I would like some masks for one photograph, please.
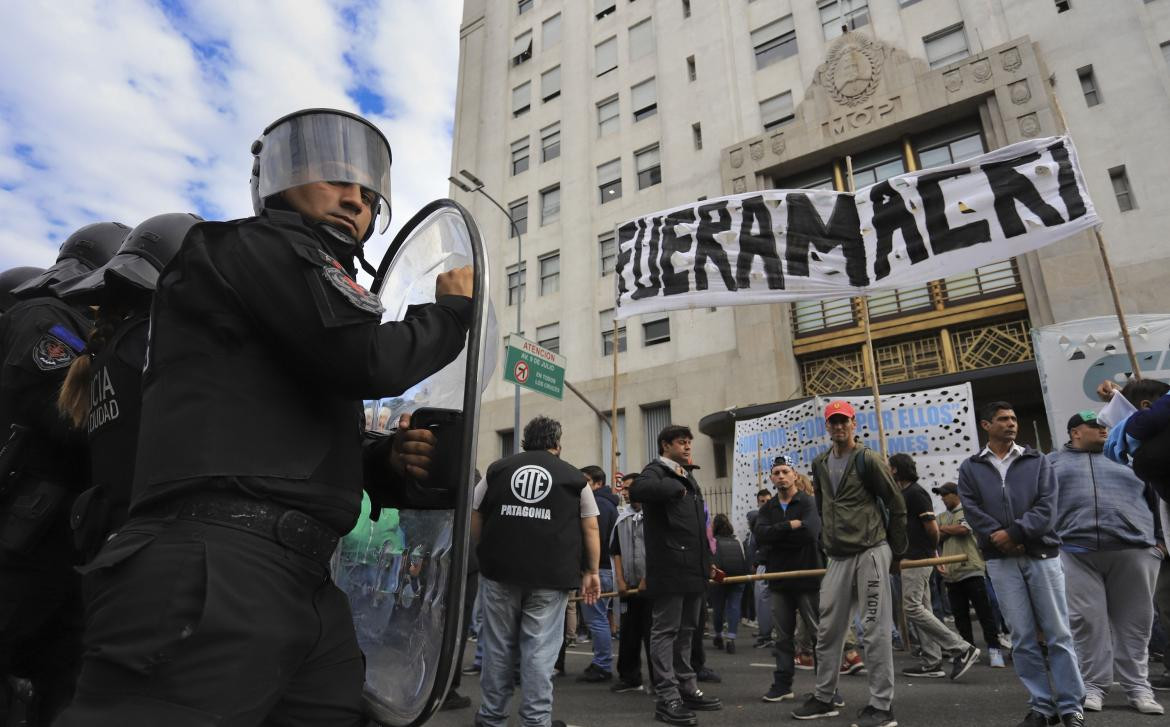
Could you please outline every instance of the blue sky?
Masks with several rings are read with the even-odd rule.
[[[0,267],[52,264],[59,242],[83,224],[110,219],[130,225],[162,212],[192,211],[210,219],[231,219],[252,214],[248,188],[251,143],[269,122],[300,107],[325,106],[360,112],[376,123],[391,141],[394,221],[389,234],[370,240],[370,259],[377,261],[396,227],[429,200],[447,195],[457,67],[461,0],[299,0],[286,2],[250,0],[81,0],[57,3],[2,3],[0,16],[6,39],[0,50],[0,194]]]

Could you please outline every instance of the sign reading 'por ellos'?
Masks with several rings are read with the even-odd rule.
[[[768,190],[707,200],[640,217],[617,227],[618,318],[675,309],[867,295],[955,275],[1037,249],[1099,224],[1085,185],[1074,146],[1068,136],[1024,141],[956,164],[892,177],[851,194],[817,190]]]

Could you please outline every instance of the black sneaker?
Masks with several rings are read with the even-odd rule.
[[[950,680],[956,680],[963,676],[978,660],[981,652],[978,648],[968,645],[968,647],[960,654],[953,658]]]
[[[452,689],[446,696],[440,707],[440,711],[446,711],[470,707],[471,703],[470,697],[464,695],[460,695],[456,690]]]
[[[479,675],[481,672],[481,666],[473,664],[463,668],[461,671],[462,674],[467,675]]]
[[[696,680],[700,682],[721,683],[722,681],[721,677],[714,671],[707,667],[703,667],[696,672]]]
[[[794,710],[791,715],[794,719],[803,720],[809,720],[837,716],[839,713],[837,708],[832,704],[820,701],[814,696],[810,695],[804,704],[800,707]]]
[[[612,672],[601,668],[594,664],[590,664],[576,679],[577,682],[590,683],[598,683],[612,680]]]
[[[634,683],[619,678],[610,688],[610,691],[614,693],[620,693],[641,692],[644,690],[644,686],[640,683]]]
[[[893,714],[892,709],[888,710],[881,710],[871,705],[867,705],[860,710],[856,719],[852,722],[851,727],[897,727],[897,722]]]
[[[762,697],[762,701],[769,702],[781,702],[790,699],[795,699],[795,695],[790,688],[786,688],[776,685],[772,685],[767,693]]]
[[[725,649],[727,654],[733,655],[736,653],[736,649],[735,640],[728,638],[725,643]]]
[[[718,649],[723,649],[724,641],[721,635],[715,635],[712,640],[712,644],[713,648]]]
[[[774,647],[775,643],[772,639],[764,638],[760,638],[753,644],[753,648],[758,649],[770,648]]]
[[[909,677],[926,678],[944,678],[946,674],[941,665],[919,665],[902,670],[902,674]]]
[[[1063,726],[1064,727],[1084,727],[1085,721],[1083,713],[1079,712],[1073,712],[1060,715],[1060,720]]]
[[[722,704],[719,698],[707,696],[700,689],[692,693],[681,693],[681,698],[686,707],[692,710],[699,711],[718,711],[722,709]]]
[[[1025,716],[1021,722],[1016,727],[1049,727],[1051,721],[1049,717],[1032,709]]]
[[[1157,677],[1152,677],[1149,679],[1151,687],[1155,690],[1162,691],[1170,690],[1170,672],[1167,672]]]
[[[688,709],[681,699],[665,701],[660,699],[656,704],[654,719],[669,724],[685,727],[692,727],[697,724],[697,719],[694,713]]]

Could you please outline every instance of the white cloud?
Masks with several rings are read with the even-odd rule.
[[[0,269],[23,264],[49,265],[62,238],[86,223],[112,218],[130,225],[159,212],[203,210],[224,220],[252,214],[247,183],[251,160],[249,146],[267,123],[290,111],[313,105],[360,110],[349,93],[360,84],[385,101],[382,114],[365,114],[385,131],[394,151],[393,182],[394,230],[425,202],[447,193],[458,49],[460,0],[357,2],[240,2],[236,0],[129,2],[5,3],[0,14],[5,40],[0,49],[0,181]],[[371,243],[371,258],[377,258],[390,236]]]

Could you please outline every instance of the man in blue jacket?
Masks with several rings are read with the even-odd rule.
[[[1154,587],[1163,553],[1155,545],[1155,512],[1157,495],[1126,466],[1110,461],[1102,453],[1107,431],[1092,410],[1074,414],[1068,422],[1069,444],[1046,456],[1056,474],[1059,492],[1056,530],[1062,542],[1060,560],[1065,573],[1071,628],[1086,687],[1085,711],[1101,711],[1104,695],[1116,678],[1125,691],[1130,706],[1145,714],[1163,714],[1163,707],[1155,700],[1148,678],[1148,646],[1152,624]]]
[[[1055,532],[1057,500],[1056,478],[1047,460],[1037,450],[1015,443],[1019,425],[1012,404],[997,400],[982,408],[980,425],[988,434],[988,446],[960,464],[958,490],[968,521],[980,544],[1004,617],[1010,626],[1015,670],[1030,695],[1030,710],[1018,727],[1045,727],[1058,719],[1067,727],[1083,727],[1082,707],[1085,692],[1070,631],[1064,576],[1058,556],[1060,542]],[[1042,631],[1047,644],[1047,660],[1039,642],[1038,631]]]

